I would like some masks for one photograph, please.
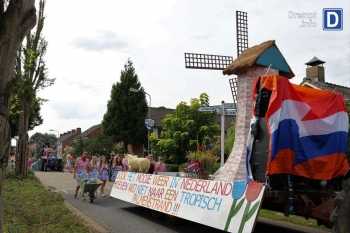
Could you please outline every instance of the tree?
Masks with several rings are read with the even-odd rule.
[[[10,135],[10,108],[12,99],[14,95],[14,90],[16,83],[15,74],[15,60],[16,54],[19,49],[20,48],[25,35],[36,25],[36,17],[35,0],[14,0],[6,1],[2,0],[0,4],[0,232],[3,231],[3,184],[5,174],[5,170],[9,154],[11,140]]]
[[[107,159],[108,158],[113,149],[114,145],[113,139],[110,137],[104,134],[99,134],[92,137],[92,138],[87,141],[87,148],[86,148],[89,153],[90,154],[95,155],[99,154],[101,155],[105,155]]]
[[[173,114],[168,114],[163,121],[163,130],[161,133],[161,140],[158,140],[154,134],[150,137],[152,148],[154,152],[163,156],[166,162],[180,164],[186,161],[186,153],[190,151],[194,151],[202,145],[214,144],[218,138],[214,135],[220,128],[214,121],[215,113],[203,112],[199,112],[197,109],[202,106],[209,106],[209,97],[206,93],[202,93],[198,99],[196,98],[191,99],[189,106],[186,102],[180,102],[177,106]]]
[[[32,145],[35,144],[36,148],[35,152],[33,153],[39,157],[41,156],[42,150],[45,144],[52,143],[57,141],[57,136],[54,134],[50,134],[46,133],[44,134],[37,132],[30,137],[29,141]]]
[[[18,50],[16,68],[16,74],[18,86],[18,94],[21,111],[18,123],[19,139],[18,144],[20,159],[16,163],[16,173],[26,175],[28,171],[27,161],[28,151],[28,134],[30,114],[34,111],[31,108],[34,100],[36,100],[36,94],[37,90],[50,86],[54,84],[55,79],[49,79],[47,76],[47,70],[44,58],[47,47],[47,42],[41,35],[42,29],[43,31],[45,17],[44,16],[45,0],[39,0],[39,7],[36,31],[33,33],[29,32],[26,36],[26,42],[24,47]]]
[[[88,138],[84,138],[80,136],[79,138],[73,141],[72,141],[71,145],[73,149],[73,154],[76,157],[80,156],[85,151],[87,151],[88,145]]]
[[[104,115],[102,123],[104,134],[113,138],[114,142],[123,142],[125,146],[125,151],[127,151],[127,146],[139,143],[145,143],[147,140],[147,132],[144,126],[144,120],[148,111],[144,89],[142,88],[134,69],[132,61],[129,58],[127,62],[124,66],[124,70],[121,71],[120,82],[113,84],[111,92],[110,99],[107,104],[107,111]],[[139,92],[130,92],[130,88],[134,88],[139,90]]]
[[[28,129],[30,131],[34,129],[37,126],[41,125],[43,122],[42,116],[40,114],[41,107],[42,103],[46,100],[39,98],[37,98],[32,101],[30,108],[29,122]],[[22,112],[20,109],[20,105],[17,94],[15,95],[12,102],[12,107],[11,105],[12,112],[10,112],[11,122],[11,138],[13,138],[18,135],[19,130],[19,117]]]
[[[235,119],[233,119],[231,125],[231,127],[227,130],[227,134],[226,139],[224,146],[224,151],[226,155],[230,155],[231,152],[233,148],[235,137],[235,131],[236,123]]]

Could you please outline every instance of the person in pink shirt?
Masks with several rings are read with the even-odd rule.
[[[159,157],[159,159],[155,166],[155,171],[158,172],[166,172],[167,170],[166,165],[163,161],[163,158],[161,157]]]
[[[66,157],[66,164],[62,171],[63,173],[65,169],[69,169],[67,170],[72,173],[71,168],[72,170],[72,162],[73,158],[71,154],[72,153],[68,153]]]

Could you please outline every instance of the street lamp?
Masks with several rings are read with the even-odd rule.
[[[59,135],[59,131],[51,129],[49,129],[49,131],[53,131],[57,132],[56,146],[56,150],[57,152],[56,153],[58,154],[58,141]]]
[[[143,92],[148,95],[150,100],[149,104],[148,119],[152,119],[150,118],[151,104],[151,97],[147,92]],[[146,152],[150,153],[150,143],[149,139],[150,135],[150,128],[148,128],[148,149],[147,149],[148,151]],[[129,90],[132,92],[140,92],[140,90],[135,88],[130,88]]]

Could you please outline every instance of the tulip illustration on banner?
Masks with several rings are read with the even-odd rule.
[[[226,222],[224,230],[227,231],[230,225],[232,219],[237,213],[241,208],[244,202],[244,198],[239,202],[237,206],[236,205],[237,200],[240,199],[245,191],[247,183],[248,182],[244,180],[242,181],[234,181],[233,183],[232,196],[233,200],[229,214]]]
[[[260,201],[257,201],[251,209],[250,208],[251,202],[253,202],[259,195],[261,191],[263,184],[261,183],[256,182],[252,181],[248,181],[247,189],[245,198],[247,201],[247,203],[238,232],[241,233],[242,233],[246,222],[252,217],[257,210],[259,206]]]

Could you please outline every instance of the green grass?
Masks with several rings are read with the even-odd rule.
[[[288,217],[284,216],[283,213],[276,212],[263,209],[261,209],[259,213],[259,216],[263,218],[279,221],[283,222],[287,222],[301,226],[303,226],[317,229],[321,230],[330,231],[330,229],[323,226],[318,226],[316,220],[311,218],[307,220],[303,217],[292,215],[291,215]]]
[[[66,232],[75,232],[80,233],[95,232],[94,230],[86,226],[83,221],[71,212],[64,204],[64,198],[59,194],[48,191],[35,176],[31,170],[28,177],[24,178],[20,176],[16,176],[13,170],[7,169],[4,185],[4,220],[3,225],[4,233],[27,233],[31,232],[46,233],[52,233],[57,232],[61,233]]]

